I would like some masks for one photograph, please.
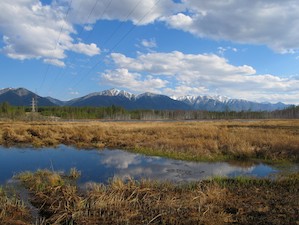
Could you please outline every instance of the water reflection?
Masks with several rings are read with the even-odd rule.
[[[136,179],[147,178],[162,180],[181,181],[190,181],[199,180],[215,176],[232,176],[243,175],[266,176],[277,171],[269,166],[261,165],[252,165],[248,167],[236,166],[223,162],[213,163],[199,162],[190,162],[168,159],[157,157],[150,157],[141,155],[137,155],[118,150],[113,151],[105,151],[100,160],[101,164],[103,164],[108,168],[119,168],[115,174],[120,178],[133,177]]]
[[[107,180],[115,176],[122,178],[132,177],[136,179],[144,178],[162,180],[168,180],[177,182],[184,181],[194,181],[208,178],[214,176],[229,176],[248,175],[258,177],[264,177],[277,172],[277,170],[267,165],[259,164],[258,165],[250,164],[245,166],[226,163],[224,162],[209,163],[203,162],[188,162],[184,161],[167,159],[159,157],[151,157],[127,152],[119,150],[105,150],[101,151],[95,150],[79,150],[69,147],[61,146],[57,148],[44,148],[39,150],[35,150],[28,148],[18,149],[20,148],[9,148],[11,149],[0,148],[0,183],[6,183],[13,175],[23,171],[34,171],[38,169],[52,169],[62,171],[68,171],[70,168],[75,167],[82,172],[82,176],[78,182],[84,183],[90,181],[107,183]],[[298,172],[298,166],[294,165],[292,169],[296,168]]]

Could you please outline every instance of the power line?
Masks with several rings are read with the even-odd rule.
[[[129,20],[128,19],[133,13],[139,5],[143,0],[140,0],[134,7],[127,15],[125,19],[120,23],[116,29],[114,29],[114,30],[107,39],[103,42],[102,46],[106,46],[104,45],[109,42],[112,38],[123,25],[125,22],[123,21]]]
[[[48,93],[52,88],[53,86],[56,82],[58,78],[58,76],[60,76],[64,74],[63,69],[62,67],[60,71],[57,75],[56,75],[54,80],[52,84],[48,90]],[[88,15],[89,16],[87,16],[85,21],[88,21],[91,15],[95,9],[99,1],[100,0],[96,0]],[[81,30],[78,35],[79,38],[82,33],[84,28],[84,27],[83,25],[81,29]],[[66,14],[67,16],[69,12],[69,9]],[[60,33],[62,30],[61,28]],[[70,7],[69,8],[70,10]],[[60,38],[60,35],[59,36]]]
[[[123,26],[124,22],[125,21],[128,20],[128,19],[133,13],[142,1],[143,0],[140,0],[135,6],[129,13],[126,17],[124,21],[122,23],[121,22],[118,26],[111,34],[104,42],[103,45],[104,45],[111,40],[111,39],[122,26]]]
[[[108,43],[121,27],[122,27],[126,20],[128,20],[128,19],[133,13],[137,8],[139,5],[143,0],[140,0],[127,15],[125,19],[120,23],[116,29],[114,29],[114,30],[106,40],[104,41],[102,46],[105,46],[106,43]],[[82,68],[79,73],[80,74],[83,70]],[[71,84],[75,79],[75,78],[70,82]]]
[[[64,29],[64,24],[62,24],[58,38],[58,39],[56,43],[54,51],[55,49],[56,51],[57,46],[59,43],[60,38],[62,33],[63,27]],[[66,20],[70,11],[71,5],[73,0],[70,0],[70,1],[67,12],[66,13],[64,20]]]
[[[100,0],[96,0],[95,3],[91,9],[87,18],[86,19],[87,22],[94,11],[99,1]],[[108,5],[107,3],[104,9],[101,14],[100,18],[104,17],[103,16],[110,6],[113,0],[109,0]],[[91,36],[95,28],[89,33],[89,35],[85,38],[87,39]],[[83,30],[84,27],[82,26],[81,30],[78,36],[80,36],[82,34]],[[57,75],[54,82],[52,83],[56,83],[57,77],[58,79],[58,73]],[[65,73],[60,73],[60,75],[63,74]],[[52,88],[49,88],[49,92],[51,89]]]
[[[106,6],[102,12],[100,17],[98,18],[102,18],[110,6],[113,0],[110,0],[108,4]],[[90,39],[89,38],[93,33],[95,29],[95,26],[90,33],[89,31],[88,37],[87,35],[86,40]]]
[[[64,23],[63,23],[60,29],[60,30],[57,41],[56,40],[55,46],[53,50],[54,51],[56,50],[59,43],[60,38],[64,27]],[[46,79],[46,77],[49,71],[50,66],[48,63],[47,68],[44,74],[41,84],[39,88],[40,89],[42,88]],[[71,8],[72,2],[74,0],[70,0],[67,11],[65,15],[64,20],[66,20],[69,14]]]
[[[100,59],[84,74],[82,75],[80,80],[71,87],[72,88],[74,88],[81,83],[84,79],[86,77],[92,72],[101,61],[102,59],[119,46],[122,41],[140,24],[141,24],[144,19],[151,13],[154,8],[158,5],[161,0],[157,0],[155,4],[141,17],[135,25],[131,27],[131,29],[126,32],[117,43],[115,43],[111,49],[104,55],[102,55]],[[142,1],[143,0],[140,0],[133,8],[128,14],[126,18],[111,34],[108,39],[105,40],[105,44],[111,40],[111,39],[117,32],[125,22],[133,13]],[[101,14],[101,18],[110,6],[112,2],[112,0],[110,0],[110,1],[106,6],[102,13]],[[97,3],[95,3],[93,8],[91,10],[90,14],[91,16],[92,12],[96,6]],[[69,83],[73,83],[73,81],[77,78],[75,78]],[[81,73],[80,71],[79,75]]]
[[[106,56],[115,49],[116,49],[123,40],[139,25],[152,11],[158,4],[161,0],[157,0],[156,2],[144,16],[140,18],[136,24],[132,26],[130,30],[128,30],[114,46],[104,55]],[[98,62],[92,66],[90,70],[87,71],[87,72],[84,77],[83,75],[80,80],[73,86],[73,88],[80,84],[83,80],[84,78],[90,74],[100,63],[104,56],[102,56]]]
[[[91,15],[95,9],[99,1],[100,0],[96,0],[95,3],[91,9],[89,14],[85,21],[87,21],[88,22],[90,18]],[[82,34],[84,27],[85,26],[82,26],[80,31],[78,35],[79,36]]]

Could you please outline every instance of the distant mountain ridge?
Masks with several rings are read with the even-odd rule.
[[[271,111],[283,109],[289,106],[289,105],[280,102],[275,104],[267,103],[259,103],[251,101],[249,101],[241,99],[230,99],[227,97],[221,96],[217,95],[219,96],[183,96],[175,99],[184,102],[189,105],[194,109],[196,110],[219,111],[250,111],[248,110],[255,111]]]
[[[123,90],[114,89],[91,93],[82,97],[76,98],[69,101],[63,101],[50,97],[42,97],[24,88],[6,88],[0,90],[0,102],[7,102],[12,105],[21,106],[30,106],[33,97],[37,98],[38,104],[40,106],[88,106],[99,107],[115,105],[129,110],[140,109],[165,110],[195,110],[218,111],[272,111],[287,108],[289,105],[282,103],[278,103],[274,104],[270,103],[261,103],[239,99],[232,99],[222,96],[190,96],[190,95],[178,97],[171,97],[164,95],[147,92],[137,95],[128,92]]]
[[[131,110],[136,109],[144,109],[165,110],[174,110],[178,109],[183,110],[191,110],[191,107],[184,103],[180,101],[175,100],[167,96],[163,95],[155,94],[147,92],[139,95],[135,95],[131,93],[121,90],[113,89],[92,93],[88,95],[68,101],[65,105],[72,106],[97,106],[95,107],[104,106],[108,106],[115,105],[123,107],[123,108]]]
[[[24,88],[6,88],[0,90],[0,103],[3,102],[7,102],[12,105],[17,106],[30,106],[32,102],[32,98],[36,98],[37,101],[39,106],[53,106],[57,105],[48,99],[37,95],[34,93]]]

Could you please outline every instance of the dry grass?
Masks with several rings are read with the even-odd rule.
[[[222,224],[226,221],[230,221],[230,215],[224,212],[221,207],[226,196],[226,190],[222,189],[217,186],[207,186],[203,187],[198,184],[189,189],[186,187],[176,187],[170,184],[164,183],[156,183],[144,181],[142,182],[130,181],[126,184],[119,180],[114,180],[108,186],[94,185],[88,194],[87,202],[90,204],[90,211],[91,217],[89,219],[97,221],[101,223],[110,223],[111,219],[106,215],[112,215],[113,221],[117,224],[122,224],[126,223],[131,224],[216,224]]]
[[[237,224],[273,224],[278,225],[282,224],[295,225],[299,225],[299,172],[286,177],[282,177],[277,180],[258,179],[248,178],[224,179],[220,180],[217,182],[220,186],[228,188],[228,198],[230,200],[225,203],[225,212],[230,213],[234,221],[237,221]]]
[[[11,224],[18,225],[27,225],[31,224],[31,220],[32,220],[29,210],[19,198],[14,194],[8,194],[1,186],[0,189],[0,224],[3,225],[13,225]]]
[[[223,211],[223,206],[227,193],[226,189],[221,188],[217,185],[203,185],[199,183],[191,185],[175,186],[169,183],[159,183],[147,181],[143,181],[139,182],[132,180],[125,183],[119,179],[114,179],[106,186],[99,184],[90,184],[85,191],[79,191],[77,187],[66,180],[63,185],[56,185],[48,182],[53,175],[62,177],[61,175],[47,171],[39,171],[33,174],[26,173],[19,176],[26,186],[32,192],[32,203],[38,208],[40,208],[40,215],[45,217],[45,222],[51,224],[223,224],[231,220],[231,215]],[[40,189],[38,184],[40,180],[44,180],[45,184],[44,188]]]
[[[131,151],[154,155],[158,155],[190,160],[202,160],[225,159],[230,158],[237,159],[256,158],[270,160],[280,160],[299,161],[299,120],[262,120],[260,121],[238,121],[182,122],[67,122],[48,122],[42,123],[38,122],[26,123],[27,122],[0,123],[0,144],[8,146],[15,145],[32,145],[38,147],[49,146],[53,146],[61,144],[87,148],[117,148],[126,149]]]
[[[33,174],[26,173],[18,176],[32,193],[32,203],[40,209],[40,215],[45,217],[44,222],[50,224],[220,224],[284,224],[297,225],[299,221],[299,173],[276,180],[239,178],[235,179],[218,178],[214,180],[179,185],[174,185],[170,183],[159,183],[152,181],[137,181],[131,180],[124,182],[119,179],[112,180],[108,185],[96,184],[90,184],[85,190],[79,190],[75,184],[69,180],[70,175],[64,175],[46,171],[39,171]],[[51,184],[48,177],[54,174],[64,180],[63,184]],[[35,183],[40,180],[45,180],[45,187],[41,191]]]

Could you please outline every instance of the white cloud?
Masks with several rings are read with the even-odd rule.
[[[276,101],[273,96],[282,101],[288,103],[297,103],[298,101],[294,96],[299,96],[299,80],[293,77],[283,78],[269,74],[256,74],[255,69],[247,65],[236,66],[229,63],[225,58],[212,54],[185,54],[181,52],[176,51],[168,53],[154,53],[140,54],[135,58],[131,58],[119,53],[112,53],[110,57],[115,68],[101,75],[102,79],[112,85],[119,87],[124,87],[135,91],[146,92],[144,91],[158,92],[170,95],[175,95],[177,96],[190,94],[195,95],[201,95],[206,94],[210,95],[219,94],[235,98],[242,98],[250,100],[263,101]]]
[[[196,96],[200,94],[198,93],[207,93],[210,91],[205,87],[195,87],[183,85],[179,85],[181,86],[177,86],[174,88],[166,88],[162,91],[169,96],[174,96],[178,97],[180,96],[191,95]]]
[[[96,5],[93,0],[73,0],[70,15],[70,22],[81,24],[94,24],[96,21],[106,19],[110,20],[131,21],[136,25],[144,25],[158,21],[163,21],[169,26],[173,28],[189,32],[199,37],[210,38],[217,40],[228,40],[234,42],[250,44],[266,45],[277,52],[284,53],[293,53],[299,49],[299,9],[299,5],[293,0],[287,0],[283,1],[273,0],[265,1],[261,0],[251,1],[247,0],[243,1],[233,0],[228,1],[210,0],[184,0],[179,3],[169,0],[149,0],[145,1],[135,0],[123,0],[121,5],[118,1],[98,1]]]
[[[191,76],[197,76],[201,78],[209,79],[209,76],[223,76],[223,74],[231,75],[242,74],[250,75],[255,73],[255,70],[251,67],[246,65],[240,66],[234,66],[228,63],[226,59],[213,54],[185,54],[178,51],[174,51],[169,53],[156,53],[140,54],[136,59],[128,57],[122,54],[118,53],[112,53],[111,58],[116,65],[120,67],[129,68],[127,69],[140,72],[144,71],[151,74],[156,75],[175,76],[183,81],[187,81]]]
[[[153,48],[157,47],[156,41],[153,37],[153,39],[148,39],[150,40],[145,39],[141,40],[141,45],[144,47],[149,48]]]
[[[234,52],[238,52],[238,49],[233,47],[227,46],[228,47],[223,47],[221,46],[217,48],[219,56],[220,54],[222,56],[226,53],[224,52],[230,51]]]
[[[212,0],[208,1],[200,0],[184,0],[179,3],[169,0],[150,0],[146,1],[134,0],[123,0],[121,4],[117,1],[71,0],[71,11],[65,19],[70,1],[62,0],[53,0],[51,5],[43,5],[40,0],[1,0],[0,9],[0,31],[3,40],[4,46],[0,51],[10,57],[18,60],[55,58],[60,61],[67,57],[65,51],[74,51],[90,56],[101,53],[99,48],[93,44],[75,43],[72,37],[75,33],[74,24],[81,24],[86,31],[92,30],[93,23],[99,20],[110,20],[131,21],[136,25],[144,25],[158,21],[164,21],[168,26],[188,32],[200,37],[243,43],[266,45],[279,53],[296,52],[299,48],[299,5],[293,0],[286,0],[282,3],[277,0],[264,1],[260,0],[252,1],[239,1],[235,0],[225,1]],[[154,40],[142,40],[142,45],[149,48],[157,46]]]
[[[165,20],[174,28],[181,29],[185,27],[188,28],[193,24],[193,19],[189,16],[182,13],[177,13],[179,14],[169,16],[168,18],[163,18],[160,20]]]
[[[93,26],[91,25],[87,25],[83,27],[85,31],[92,31],[93,30]]]
[[[89,44],[79,43],[77,44],[73,44],[71,48],[70,46],[70,50],[90,56],[92,56],[100,54],[100,50],[97,46],[97,45],[93,43],[88,45]]]
[[[44,59],[43,61],[48,64],[50,64],[60,67],[65,67],[65,63],[63,61],[56,59]]]
[[[180,182],[185,181],[197,181],[214,176],[231,176],[235,174],[251,175],[256,166],[240,167],[224,163],[216,163],[214,164],[202,162],[201,163],[176,161],[170,159],[161,161],[159,157],[147,157],[117,150],[113,151],[104,151],[101,155],[101,163],[107,167],[114,168],[113,172],[115,177],[124,179],[133,178],[139,179],[140,178],[146,178],[156,180]]]
[[[71,23],[65,20],[67,7],[62,5],[57,4],[56,0],[52,5],[44,5],[38,0],[17,0],[13,1],[7,0],[1,0],[0,9],[0,33],[2,36],[4,46],[1,50],[1,52],[12,58],[21,60],[30,59],[39,59],[43,58],[45,63],[51,63],[58,66],[62,66],[61,60],[67,57],[64,51],[68,50],[90,55],[99,54],[99,49],[94,44],[88,45],[81,43],[73,45],[74,39],[70,36],[76,32]]]
[[[108,70],[104,73],[101,76],[102,81],[113,86],[121,87],[123,88],[127,88],[131,90],[139,92],[144,92],[142,91],[146,90],[150,92],[156,92],[154,93],[161,92],[158,90],[164,87],[165,87],[168,82],[159,78],[154,78],[151,76],[144,76],[144,78],[141,74],[137,73],[130,73],[127,69],[121,68],[113,70]]]
[[[98,1],[96,5],[94,0],[72,0],[72,9],[70,13],[70,18],[74,23],[83,24],[87,23],[92,24],[98,20],[105,19],[111,20],[130,21],[137,25],[143,25],[151,23],[163,16],[167,16],[171,15],[175,12],[182,10],[182,4],[175,3],[171,0],[159,0],[161,1],[153,0],[142,1],[138,0],[130,0],[114,1],[116,0],[108,1]]]
[[[180,29],[200,37],[211,38],[217,40],[229,40],[235,42],[250,44],[258,44],[266,45],[275,51],[281,53],[294,52],[299,49],[299,4],[293,0],[286,0],[282,2],[277,0],[262,1],[264,0],[248,1],[230,0],[230,1],[208,0],[183,0],[187,10],[167,17],[162,18],[170,26],[176,29]]]
[[[114,167],[118,169],[127,169],[131,166],[133,165],[140,164],[141,161],[139,156],[137,155],[121,151],[115,150],[115,152],[111,153],[112,152],[108,152],[102,157],[101,162],[101,163],[106,165],[109,167]]]

